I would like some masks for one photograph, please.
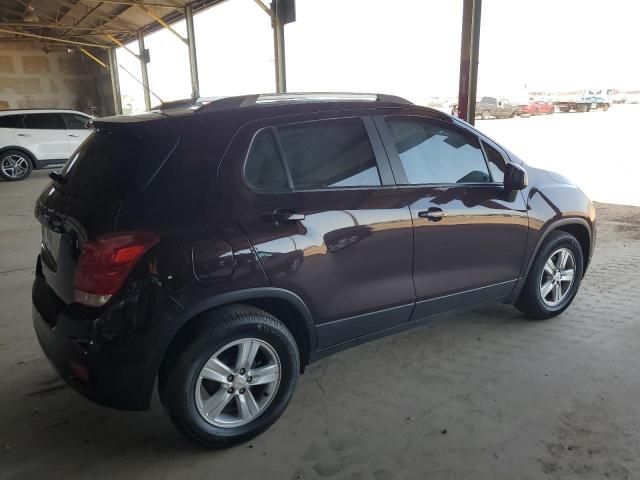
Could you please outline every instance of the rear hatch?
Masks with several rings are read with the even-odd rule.
[[[127,202],[133,202],[150,184],[177,146],[179,138],[169,117],[158,115],[148,115],[138,120],[118,117],[111,120],[95,122],[94,131],[70,158],[51,184],[44,190],[36,203],[35,216],[41,224],[42,238],[39,272],[43,275],[48,285],[66,305],[74,301],[74,276],[80,253],[85,243],[107,233],[117,231],[118,214]]]

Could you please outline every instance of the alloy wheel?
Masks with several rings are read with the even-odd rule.
[[[245,338],[228,343],[211,356],[200,371],[195,388],[195,400],[198,411],[204,420],[217,427],[234,428],[250,423],[265,411],[274,398],[281,380],[282,367],[275,349],[265,341],[253,338]]]
[[[29,160],[24,156],[17,154],[11,154],[2,158],[2,161],[0,167],[6,176],[15,180],[22,178],[28,174],[29,170]]]
[[[574,255],[568,248],[559,248],[553,252],[546,262],[542,272],[539,285],[541,298],[546,305],[550,307],[555,307],[562,303],[568,296],[574,282],[576,263]]]

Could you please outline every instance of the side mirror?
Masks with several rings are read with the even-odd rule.
[[[507,163],[504,175],[504,187],[506,191],[517,191],[525,189],[528,185],[528,178],[526,170],[522,166],[512,163]]]

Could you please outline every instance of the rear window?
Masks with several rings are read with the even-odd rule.
[[[156,124],[154,128],[148,126],[137,128],[117,126],[97,129],[89,136],[67,162],[60,173],[67,179],[66,183],[57,182],[56,187],[65,194],[76,197],[106,201],[118,201],[126,199],[130,192],[144,190],[168,158],[176,145],[176,137],[173,129],[164,128]]]
[[[60,114],[56,113],[37,113],[33,114],[26,114],[23,121],[25,129],[66,129],[66,126]]]

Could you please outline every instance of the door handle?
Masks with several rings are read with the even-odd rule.
[[[29,137],[30,135],[22,133],[17,133],[17,136],[25,137]]]
[[[427,210],[418,212],[418,217],[428,219],[429,221],[436,222],[440,221],[446,215],[444,211],[437,207],[432,207]]]
[[[305,219],[305,215],[297,213],[292,210],[286,209],[276,209],[272,214],[266,215],[267,219],[273,221],[277,224],[279,223],[300,221]]]
[[[73,137],[76,138],[80,135],[74,134],[68,134],[69,137]]]

